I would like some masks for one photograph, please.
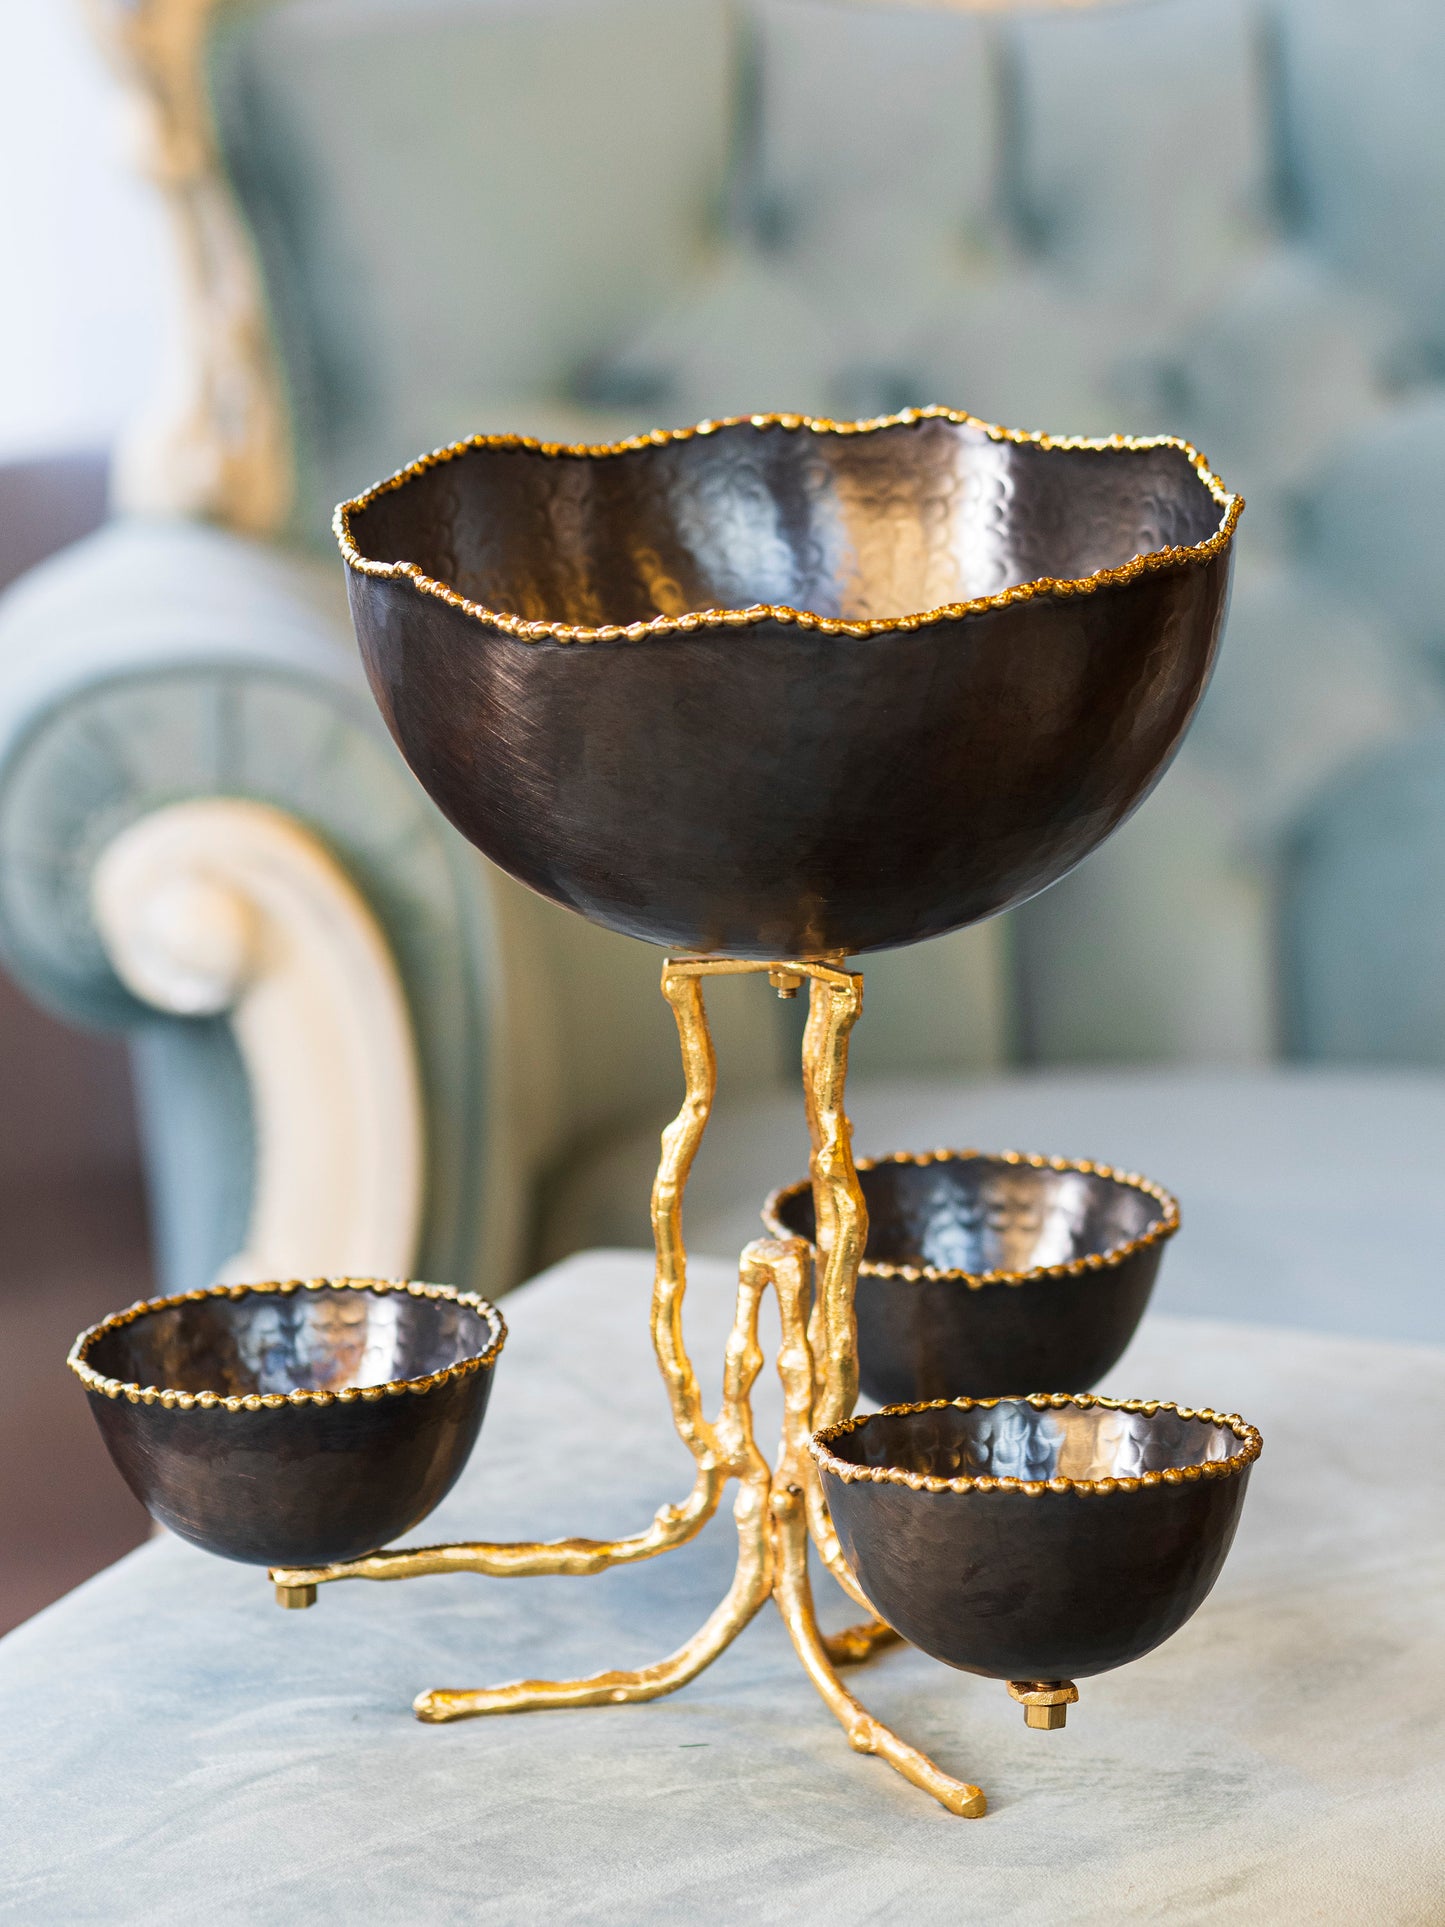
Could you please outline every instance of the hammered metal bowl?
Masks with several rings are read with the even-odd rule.
[[[1095,1164],[1023,1154],[947,1150],[859,1161],[857,1168],[868,1212],[868,1239],[856,1289],[860,1382],[867,1395],[883,1404],[963,1396],[998,1396],[1042,1384],[1064,1391],[1087,1391],[1118,1360],[1132,1337],[1152,1291],[1166,1243],[1180,1225],[1177,1201],[1151,1181]],[[806,1181],[773,1192],[762,1214],[772,1236],[814,1239],[815,1221],[811,1186]]]
[[[1156,1403],[1058,1395],[984,1402],[962,1400],[892,1408],[821,1432],[810,1444],[845,1556],[869,1602],[901,1635],[936,1658],[963,1671],[1018,1682],[1065,1682],[1113,1669],[1143,1656],[1178,1630],[1208,1596],[1232,1543],[1260,1438],[1242,1419]]]
[[[417,1525],[452,1488],[475,1443],[487,1405],[493,1370],[506,1336],[502,1315],[480,1298],[441,1286],[347,1278],[217,1287],[133,1306],[80,1334],[69,1356],[117,1468],[153,1517],[191,1543],[230,1559],[267,1566],[318,1566],[372,1552]]]
[[[863,951],[915,941],[982,919],[1043,889],[1084,857],[1140,803],[1176,750],[1210,674],[1225,608],[1233,531],[1242,505],[1181,441],[1051,441],[931,408],[861,425],[761,416],[582,449],[485,436],[431,454],[336,511],[354,621],[372,688],[405,759],[450,821],[511,875],[605,926],[684,952],[753,958]]]

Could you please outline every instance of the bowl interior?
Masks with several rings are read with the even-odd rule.
[[[1162,1207],[1146,1191],[1099,1173],[1013,1163],[1001,1157],[955,1155],[921,1162],[884,1159],[858,1170],[869,1216],[865,1262],[977,1275],[995,1271],[1021,1272],[1110,1252],[1137,1239],[1162,1220]],[[786,1234],[814,1239],[816,1222],[811,1188],[803,1184],[780,1195],[774,1209]]]
[[[534,448],[485,443],[420,472],[350,513],[350,533],[363,558],[409,563],[486,608],[530,620],[596,626],[766,603],[846,620],[885,619],[928,611],[1045,577],[1077,579],[1166,547],[1203,542],[1221,526],[1222,510],[1181,446],[1068,448],[996,439],[974,422],[932,416],[847,434],[744,422],[611,453],[545,454]]]
[[[486,1351],[494,1337],[488,1319],[469,1306],[397,1291],[328,1286],[285,1293],[250,1291],[239,1297],[219,1294],[153,1311],[101,1335],[87,1350],[87,1362],[103,1375],[146,1387],[231,1396],[360,1387],[428,1376]]]
[[[1228,1426],[1161,1408],[1153,1414],[1115,1410],[1101,1405],[1038,1408],[1024,1401],[1004,1400],[989,1406],[942,1405],[874,1414],[828,1441],[831,1452],[844,1462],[945,1479],[991,1477],[1038,1481],[1059,1477],[1082,1481],[1128,1477],[1228,1459],[1241,1451],[1240,1440]]]

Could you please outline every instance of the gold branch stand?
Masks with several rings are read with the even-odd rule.
[[[701,1628],[673,1654],[651,1665],[565,1681],[528,1680],[475,1690],[431,1689],[418,1696],[413,1709],[425,1721],[442,1722],[480,1715],[650,1700],[685,1686],[723,1652],[772,1596],[803,1666],[857,1751],[877,1755],[955,1814],[979,1818],[987,1805],[980,1789],[952,1778],[867,1712],[839,1679],[837,1667],[863,1660],[898,1636],[875,1617],[830,1638],[817,1625],[808,1570],[809,1539],[846,1593],[867,1609],[843,1556],[805,1445],[811,1433],[850,1416],[858,1390],[854,1292],[868,1227],[844,1103],[849,1037],[861,1010],[863,979],[832,958],[771,962],[667,959],[661,986],[677,1020],[686,1084],[683,1108],[664,1134],[651,1205],[657,1264],[650,1327],[676,1428],[697,1465],[692,1490],[683,1503],[661,1507],[646,1530],[617,1541],[570,1539],[539,1543],[466,1543],[384,1552],[327,1567],[272,1569],[282,1606],[311,1606],[318,1586],[344,1579],[395,1580],[449,1571],[499,1576],[586,1575],[656,1556],[693,1539],[716,1512],[728,1483],[737,1480],[738,1561],[729,1591]],[[803,1046],[803,1075],[816,1219],[816,1277],[809,1247],[803,1240],[755,1240],[742,1253],[735,1321],[727,1344],[721,1409],[709,1423],[682,1335],[686,1258],[682,1227],[683,1192],[714,1101],[717,1068],[702,991],[708,976],[766,973],[780,996],[793,996],[808,981],[810,1001]],[[762,1295],[770,1284],[777,1297],[782,1335],[777,1365],[784,1392],[784,1423],[776,1466],[770,1468],[755,1439],[750,1395],[763,1365],[757,1326]]]

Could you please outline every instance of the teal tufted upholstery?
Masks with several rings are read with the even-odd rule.
[[[1287,1045],[1301,1057],[1328,1055],[1400,1065],[1445,1065],[1445,732],[1437,728],[1358,763],[1337,777],[1300,826],[1291,847],[1281,898],[1281,978],[1284,989]]]
[[[301,436],[304,528],[323,538],[335,500],[472,422],[480,403],[500,425],[533,432],[577,418],[576,393],[590,363],[690,274],[701,251],[728,155],[730,54],[724,6],[697,0],[524,1],[388,0],[339,5],[305,0],[236,12],[216,38],[212,80],[223,141],[266,267]]]
[[[28,577],[5,605],[3,639],[8,694],[0,775],[0,922],[7,964],[31,990],[74,1021],[125,1026],[134,1033],[161,1271],[179,1289],[207,1278],[242,1242],[251,1195],[250,1107],[236,1051],[222,1022],[162,1019],[132,1000],[111,971],[90,913],[89,881],[100,850],[130,822],[160,805],[198,796],[243,796],[282,807],[322,838],[361,886],[397,956],[418,1032],[431,1152],[422,1275],[486,1277],[489,1262],[514,1270],[518,1227],[493,1225],[490,1262],[480,1216],[491,1205],[477,1181],[497,947],[471,853],[426,804],[381,730],[353,657],[343,596],[330,572],[209,530],[117,524]]]
[[[999,926],[873,963],[856,1073],[965,1073],[1027,1062],[1257,1062],[1277,1055],[1439,1061],[1444,1033],[1431,998],[1441,820],[1440,525],[1445,506],[1445,163],[1436,120],[1445,85],[1445,24],[1430,0],[1167,0],[1016,17],[828,0],[275,0],[229,11],[213,46],[212,81],[225,154],[262,263],[296,425],[303,489],[286,553],[198,529],[120,527],[49,565],[0,609],[0,943],[25,982],[75,1018],[135,1026],[169,1275],[192,1283],[229,1241],[249,1187],[244,1093],[224,1035],[143,1021],[100,960],[85,898],[96,851],[130,816],[176,796],[241,792],[281,803],[319,831],[367,891],[398,953],[423,1042],[434,1160],[425,1263],[447,1277],[507,1279],[562,1166],[671,1108],[676,1072],[651,958],[520,901],[436,821],[382,740],[358,679],[326,527],[331,503],[430,444],[482,427],[589,438],[732,411],[798,407],[847,417],[934,399],[1052,431],[1175,430],[1193,437],[1249,500],[1223,666],[1184,753],[1147,809],[1076,874]],[[763,1024],[742,985],[721,998],[722,1056],[746,1091],[780,1076],[793,1015]],[[587,967],[604,1015],[589,1024],[573,993]]]

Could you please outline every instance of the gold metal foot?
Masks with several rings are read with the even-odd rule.
[[[1010,1696],[1024,1708],[1026,1726],[1039,1730],[1055,1730],[1065,1727],[1068,1706],[1078,1701],[1078,1689],[1072,1681],[1009,1681],[1006,1686]]]
[[[877,1652],[893,1644],[902,1643],[902,1636],[882,1620],[874,1619],[846,1628],[837,1633],[823,1636],[823,1645],[829,1661],[836,1667],[864,1663]]]
[[[317,1596],[316,1584],[309,1583],[284,1583],[278,1580],[275,1586],[277,1604],[285,1609],[296,1610],[309,1608],[316,1604]]]

